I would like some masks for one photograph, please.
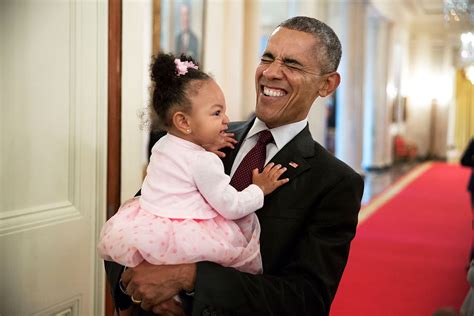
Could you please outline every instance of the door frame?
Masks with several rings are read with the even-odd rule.
[[[107,182],[106,215],[108,220],[116,212],[120,205],[121,175],[121,102],[122,95],[121,90],[122,66],[122,0],[108,0],[108,7],[108,93],[107,101],[108,105],[108,109],[107,146]],[[114,307],[108,283],[106,281],[106,294],[105,315],[110,316],[114,315]]]
[[[107,148],[107,199],[106,203],[107,207],[106,212],[107,219],[114,215],[120,206],[121,198],[121,163],[122,121],[121,117],[122,107],[122,50],[123,34],[122,30],[123,8],[123,0],[108,0],[108,101],[108,107]],[[155,56],[159,51],[160,17],[160,11],[161,0],[151,0],[153,8],[152,27],[152,52]],[[105,313],[106,316],[113,316],[115,311],[108,283],[106,281],[105,298],[106,296]]]

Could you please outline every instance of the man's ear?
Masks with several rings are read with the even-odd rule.
[[[321,97],[325,97],[333,93],[339,85],[340,83],[340,74],[337,72],[333,72],[326,78],[321,89],[319,90],[319,94]]]
[[[173,124],[177,130],[184,134],[190,134],[191,132],[189,117],[185,112],[178,111],[173,114],[172,121]]]

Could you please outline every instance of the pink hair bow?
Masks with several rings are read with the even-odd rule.
[[[175,59],[174,62],[176,64],[177,76],[184,75],[187,73],[189,68],[198,69],[198,66],[196,65],[191,61],[182,61],[179,59]]]

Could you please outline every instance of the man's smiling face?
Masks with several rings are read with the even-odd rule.
[[[307,116],[312,104],[318,95],[318,91],[324,83],[324,78],[320,72],[316,50],[318,46],[317,39],[309,33],[279,27],[272,34],[256,71],[255,77],[257,98],[256,107],[256,116],[266,123],[268,127],[273,128],[305,119]]]

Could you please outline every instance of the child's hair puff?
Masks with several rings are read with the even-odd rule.
[[[192,95],[193,82],[200,81],[209,80],[210,76],[201,70],[190,67],[187,69],[187,73],[178,75],[178,70],[175,61],[176,57],[171,54],[166,54],[161,52],[153,58],[150,71],[152,83],[152,107],[157,117],[159,127],[166,129],[172,126],[172,116],[175,110],[188,111],[191,107],[191,103],[189,99],[190,91]],[[180,60],[192,62],[194,65],[198,65],[192,58],[181,54]]]

